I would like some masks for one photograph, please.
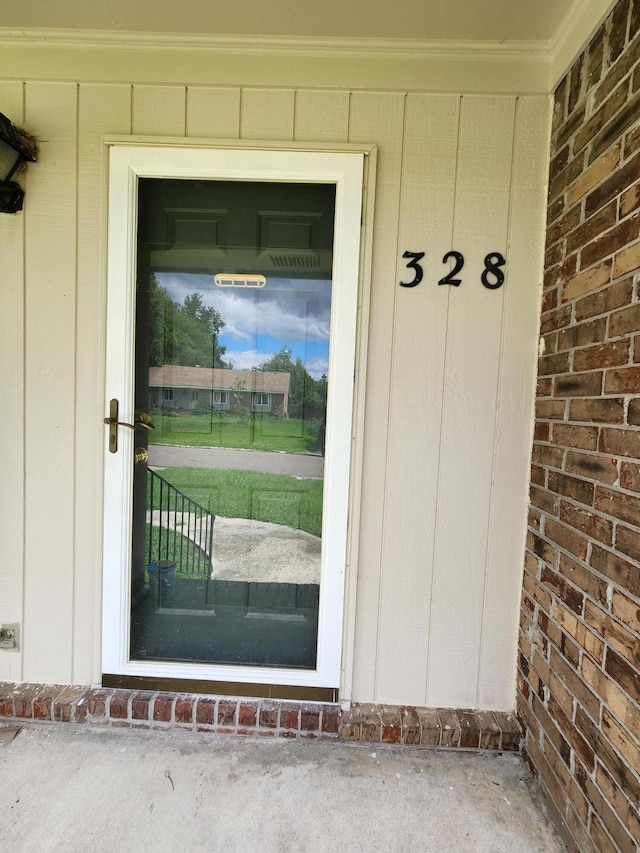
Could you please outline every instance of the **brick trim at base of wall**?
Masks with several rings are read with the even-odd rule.
[[[23,683],[0,683],[0,723],[53,722],[150,729],[180,729],[225,734],[271,736],[287,738],[314,738],[342,741],[505,751],[520,751],[522,736],[520,727],[513,713],[448,709],[431,709],[392,705],[355,704],[345,712],[335,703],[310,703],[131,690],[127,689]]]

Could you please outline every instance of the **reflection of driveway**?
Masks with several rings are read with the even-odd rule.
[[[153,467],[185,467],[229,469],[257,471],[262,473],[283,474],[300,478],[319,479],[323,477],[324,458],[318,455],[293,454],[222,448],[213,448],[150,444],[149,449],[149,464]]]

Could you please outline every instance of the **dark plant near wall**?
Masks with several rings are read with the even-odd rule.
[[[15,213],[22,209],[24,198],[24,191],[20,185],[11,179],[18,169],[27,161],[36,162],[38,151],[38,145],[35,138],[22,129],[15,126],[4,114],[0,113],[0,212]]]

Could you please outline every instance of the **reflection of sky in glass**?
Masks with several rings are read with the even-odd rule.
[[[172,300],[182,304],[188,294],[196,292],[201,294],[205,305],[219,311],[225,324],[219,336],[219,343],[227,348],[224,358],[237,369],[248,369],[258,366],[286,347],[292,351],[292,359],[301,358],[309,374],[316,379],[328,373],[329,337],[331,282],[327,280],[268,278],[264,289],[218,288],[210,275],[179,273],[155,273],[158,284],[165,289]]]

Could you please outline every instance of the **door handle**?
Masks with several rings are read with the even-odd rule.
[[[124,426],[135,430],[139,428],[149,430],[155,428],[151,422],[149,413],[143,412],[136,412],[134,424],[118,421],[119,403],[115,398],[110,400],[109,411],[109,417],[104,419],[104,423],[109,426],[109,451],[113,453],[117,452],[118,447],[117,432],[118,426]]]

